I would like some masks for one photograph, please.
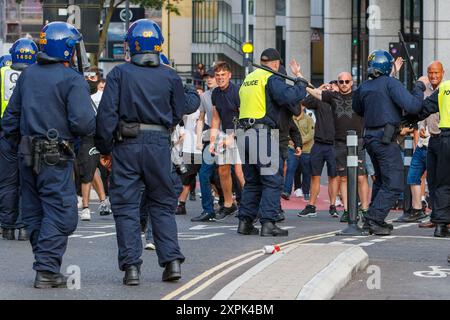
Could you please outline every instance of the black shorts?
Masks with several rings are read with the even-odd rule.
[[[336,160],[337,174],[341,177],[347,176],[347,145],[335,145]],[[365,159],[365,151],[362,147],[362,142],[360,139],[358,150],[358,175],[360,176],[367,175]]]
[[[311,152],[311,162],[312,176],[321,176],[323,168],[326,162],[327,166],[328,176],[333,178],[337,176],[336,167],[336,160],[335,149],[333,145],[324,144],[316,142],[313,146]]]
[[[202,161],[202,154],[192,154],[184,153],[183,156],[183,161],[186,166],[188,171],[184,174],[180,176],[181,180],[183,186],[190,186],[192,182],[196,179],[196,176],[200,169]]]
[[[80,182],[83,184],[91,183],[93,179],[98,165],[100,160],[100,155],[94,145],[94,140],[91,138],[83,138],[80,147],[77,157],[76,161]]]

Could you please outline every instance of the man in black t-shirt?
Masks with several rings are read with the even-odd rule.
[[[362,147],[363,129],[363,119],[352,110],[352,101],[353,95],[352,90],[353,84],[352,75],[347,72],[339,73],[337,84],[340,91],[327,91],[316,89],[307,89],[308,93],[318,99],[331,105],[334,113],[335,138],[336,161],[338,174],[340,178],[340,189],[345,211],[341,218],[341,222],[348,222],[347,189],[347,152],[346,139],[348,130],[356,130],[359,140],[359,145],[358,154],[359,158],[358,169],[358,186],[361,203],[362,214],[367,212],[369,204],[369,189],[367,173],[365,169],[365,153]]]
[[[237,206],[233,203],[232,190],[233,184],[231,168],[233,164],[235,173],[241,188],[244,186],[244,177],[242,169],[242,164],[239,155],[239,151],[235,143],[234,136],[234,119],[239,117],[239,109],[240,105],[239,88],[231,82],[231,68],[229,64],[225,62],[217,62],[214,69],[217,86],[213,91],[211,97],[213,108],[213,113],[211,125],[211,132],[209,152],[216,156],[216,161],[218,165],[219,176],[224,197],[224,204],[216,218],[217,221],[223,220],[228,216],[234,214],[238,210]]]

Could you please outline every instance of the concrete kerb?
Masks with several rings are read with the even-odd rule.
[[[358,246],[352,246],[346,250],[337,257],[324,269],[315,275],[302,289],[297,297],[297,300],[330,300],[349,282],[354,274],[361,270],[363,270],[369,265],[369,258],[366,252]]]
[[[365,251],[358,246],[351,245],[309,244],[298,244],[288,246],[281,252],[271,256],[259,263],[227,285],[214,296],[213,300],[237,300],[241,299],[260,300],[325,300],[333,298],[351,279],[354,273],[367,267],[369,258]]]

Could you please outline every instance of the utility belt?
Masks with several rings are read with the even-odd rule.
[[[32,167],[34,174],[39,175],[43,164],[49,166],[63,165],[66,163],[75,159],[75,154],[73,150],[73,144],[67,141],[61,140],[52,140],[39,137],[23,136],[19,146],[19,152],[22,156],[26,167]]]
[[[139,133],[149,131],[160,132],[169,134],[169,130],[165,126],[161,125],[148,124],[136,123],[131,123],[120,120],[119,123],[119,128],[116,132],[116,142],[122,142],[126,139],[134,139],[138,137]]]
[[[372,136],[380,137],[383,144],[388,145],[396,141],[397,138],[400,133],[400,128],[397,126],[390,124],[386,124],[384,127],[368,128],[365,129],[365,131],[364,135],[367,136],[369,135]]]
[[[238,129],[242,130],[247,131],[251,129],[259,130],[266,129],[264,130],[269,130],[274,129],[269,126],[269,125],[261,123],[257,123],[257,119],[236,119],[234,120],[235,126],[235,130],[239,130]]]

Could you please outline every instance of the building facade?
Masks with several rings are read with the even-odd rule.
[[[209,65],[218,59],[229,61],[232,65],[236,77],[244,77],[244,58],[239,49],[245,38],[245,4],[248,3],[249,39],[253,42],[255,49],[254,56],[257,61],[263,49],[275,46],[281,53],[286,63],[293,58],[297,59],[302,66],[304,75],[316,82],[333,80],[342,70],[351,72],[357,84],[367,78],[366,70],[367,58],[370,52],[376,49],[390,50],[390,43],[399,42],[398,32],[401,30],[415,58],[413,62],[416,73],[421,75],[431,61],[438,59],[447,64],[450,60],[450,21],[447,16],[450,9],[450,0],[268,0],[184,0],[180,2],[181,16],[163,14],[163,29],[166,39],[164,50],[179,70],[187,70],[199,62]],[[411,71],[405,66],[402,78],[406,83],[411,77]]]

